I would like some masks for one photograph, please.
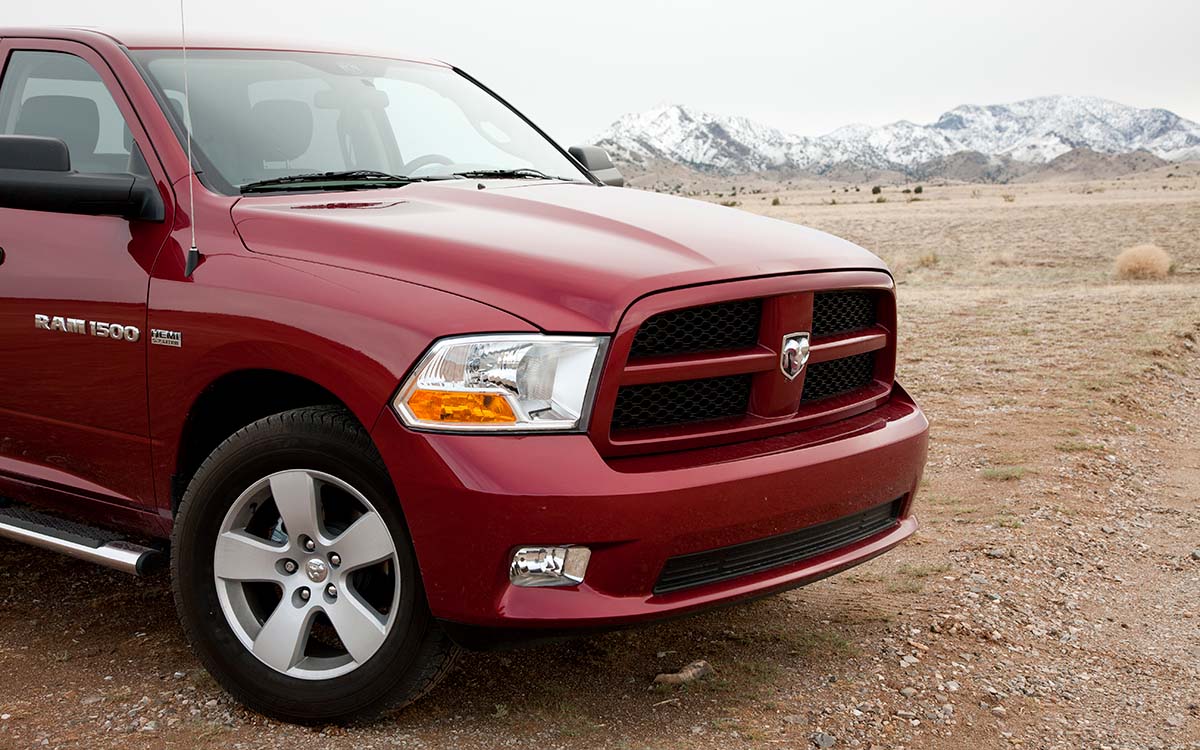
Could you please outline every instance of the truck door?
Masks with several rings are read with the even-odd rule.
[[[146,362],[149,333],[146,329],[149,271],[167,236],[174,207],[168,201],[165,222],[130,221],[122,218],[0,208],[0,431],[0,495],[95,511],[153,506],[147,402]],[[0,134],[46,136],[62,139],[69,148],[72,169],[82,172],[150,174],[160,186],[168,184],[145,133],[111,69],[97,53],[84,45],[52,40],[8,38],[0,42]]]

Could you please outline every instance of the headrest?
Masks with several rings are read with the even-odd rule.
[[[253,105],[251,112],[252,123],[257,134],[259,147],[257,156],[268,162],[287,161],[297,158],[307,152],[311,144],[313,135],[313,115],[311,107],[302,101],[275,99],[261,101]]]
[[[43,136],[62,139],[67,145],[73,157],[94,156],[99,138],[99,114],[96,102],[90,98],[62,95],[42,95],[31,97],[22,103],[15,128],[15,134]]]

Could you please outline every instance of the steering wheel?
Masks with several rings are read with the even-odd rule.
[[[449,166],[455,162],[448,157],[440,154],[428,154],[416,158],[405,163],[405,167],[406,173],[410,175],[417,170],[429,165],[438,164]]]

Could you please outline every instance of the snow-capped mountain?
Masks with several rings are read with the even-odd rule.
[[[1003,105],[963,105],[943,114],[936,122],[925,126],[902,120],[882,126],[850,125],[818,137],[793,135],[743,117],[713,115],[679,105],[662,106],[647,112],[625,115],[594,139],[619,161],[645,166],[661,161],[676,163],[705,172],[740,173],[776,169],[791,169],[823,173],[838,165],[909,172],[923,164],[963,152],[976,152],[991,157],[1006,157],[1019,162],[1045,163],[1073,149],[1082,148],[1109,154],[1145,150],[1167,160],[1200,159],[1200,125],[1162,109],[1139,109],[1095,97],[1049,96]]]

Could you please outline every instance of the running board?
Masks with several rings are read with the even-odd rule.
[[[0,537],[14,540],[135,575],[144,575],[151,570],[160,554],[159,550],[132,543],[112,532],[64,519],[17,505],[0,506]]]

